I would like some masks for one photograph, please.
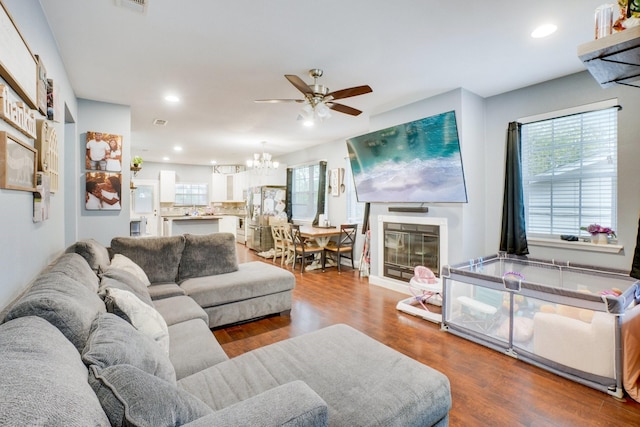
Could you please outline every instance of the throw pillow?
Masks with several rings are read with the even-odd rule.
[[[106,289],[112,287],[132,292],[135,295],[142,301],[148,305],[153,306],[152,300],[150,295],[149,288],[137,277],[130,272],[119,268],[110,267],[110,268],[100,275],[100,286],[97,293],[104,299],[106,295]]]
[[[122,364],[101,369],[94,365],[89,368],[89,383],[93,389],[110,421],[112,426],[176,426],[185,424],[214,412],[211,408],[191,394],[171,384],[130,365]]]
[[[155,237],[116,237],[111,240],[111,249],[114,254],[122,254],[129,258],[143,269],[152,283],[175,283],[178,273],[178,268],[184,245],[184,238],[181,234],[177,236]]]
[[[87,262],[94,272],[98,273],[101,269],[105,269],[110,265],[108,249],[105,246],[93,239],[86,239],[77,242],[67,248],[65,252],[70,253],[74,252],[77,253],[85,258]]]
[[[111,267],[127,271],[132,274],[148,287],[150,282],[148,277],[142,268],[135,263],[127,257],[121,254],[115,254],[111,262]]]
[[[47,267],[46,272],[59,272],[64,274],[84,285],[93,292],[97,291],[99,283],[99,279],[95,272],[90,267],[86,260],[81,255],[74,253],[64,253],[51,264]]]
[[[168,327],[165,321],[159,313],[154,308],[149,306],[141,301],[131,292],[115,288],[108,288],[106,291],[105,304],[108,311],[122,317],[130,323],[137,329],[151,338],[168,354],[169,352],[169,340]]]
[[[58,329],[45,320],[38,317],[28,316],[8,321],[0,326],[0,406],[0,424],[10,426],[108,426],[108,420],[96,396],[87,382],[87,368],[83,365],[77,350],[62,334]]]
[[[176,377],[175,370],[167,354],[148,336],[137,330],[125,320],[111,313],[105,313],[94,320],[88,341],[82,353],[82,360],[88,365],[95,365],[101,368],[121,364],[126,364],[134,366],[146,372],[171,383],[176,384]]]
[[[185,245],[179,267],[179,280],[180,282],[190,278],[201,277],[233,272],[238,270],[238,263],[235,238],[232,233],[215,233],[207,235],[199,235],[185,234]]]

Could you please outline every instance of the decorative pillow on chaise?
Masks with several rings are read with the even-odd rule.
[[[176,384],[176,375],[175,370],[168,356],[153,339],[136,329],[125,320],[111,313],[105,313],[94,321],[88,341],[82,353],[82,360],[88,365],[95,365],[101,368],[122,364],[132,365],[146,372],[171,383]]]
[[[100,275],[100,286],[97,293],[104,299],[106,295],[106,288],[116,288],[132,292],[137,297],[143,302],[150,306],[153,306],[152,300],[147,286],[137,277],[128,271],[119,269],[119,268],[110,267],[110,268]]]
[[[121,254],[115,254],[111,262],[111,267],[117,269],[124,270],[132,274],[142,282],[145,286],[149,286],[150,282],[146,274],[143,269],[127,257]]]
[[[112,426],[180,426],[214,412],[211,408],[191,394],[169,383],[130,365],[122,364],[101,369],[94,365],[89,368],[89,383],[93,389],[110,421]]]

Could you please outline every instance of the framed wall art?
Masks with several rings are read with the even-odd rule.
[[[25,102],[32,108],[37,109],[37,78],[38,74],[37,61],[25,41],[3,3],[0,1],[0,34],[0,52],[4,52],[0,60],[0,75],[5,79],[18,95]]]
[[[36,192],[36,175],[37,153],[36,149],[20,141],[8,133],[4,131],[0,133],[0,188]]]
[[[121,210],[122,178],[120,173],[94,172],[86,172],[86,178],[84,196],[84,202],[86,210]]]
[[[98,170],[110,172],[121,172],[122,168],[122,136],[113,134],[98,132],[92,132],[90,131],[86,133],[86,170]]]

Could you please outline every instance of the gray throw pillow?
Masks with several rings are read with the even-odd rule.
[[[93,271],[85,259],[81,255],[74,253],[65,253],[56,259],[46,270],[46,272],[59,272],[64,274],[81,283],[94,293],[98,290],[99,279],[95,271]]]
[[[121,254],[125,256],[142,268],[151,283],[175,283],[178,273],[178,269],[185,242],[184,237],[180,235],[178,236],[160,237],[117,237],[112,239],[111,244],[111,249],[114,254]]]
[[[121,364],[129,364],[157,377],[174,384],[176,383],[176,374],[168,356],[153,339],[135,329],[130,323],[113,314],[107,313],[97,317],[93,323],[88,341],[82,353],[82,360],[88,365],[95,365],[101,368]]]
[[[0,424],[8,426],[108,426],[109,422],[96,396],[87,382],[87,368],[83,365],[78,352],[59,330],[41,318],[28,316],[8,321],[0,326],[0,397]]]
[[[214,233],[207,235],[199,235],[185,234],[185,246],[180,263],[179,276],[180,282],[190,278],[201,277],[233,272],[238,270],[238,261],[236,251],[236,242],[232,233]]]
[[[50,272],[39,275],[27,291],[10,309],[6,316],[6,320],[27,316],[35,316],[42,317],[61,331],[67,339],[75,345],[79,352],[83,349],[89,334],[93,321],[98,315],[106,312],[105,305],[96,292],[92,292],[82,284],[60,272]]]
[[[214,412],[211,408],[191,394],[167,382],[130,365],[117,365],[101,369],[93,364],[89,369],[89,383],[93,389],[110,421],[112,426],[180,426]]]
[[[66,249],[66,253],[77,253],[85,258],[87,262],[94,272],[98,272],[102,269],[106,269],[110,263],[110,259],[108,250],[105,246],[93,239],[84,239],[73,244]]]
[[[97,293],[104,299],[106,295],[106,289],[111,287],[129,291],[135,295],[143,302],[151,306],[153,306],[152,300],[147,287],[140,279],[128,271],[112,267],[110,267],[105,272],[100,275],[100,286]]]

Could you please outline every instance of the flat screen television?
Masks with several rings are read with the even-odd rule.
[[[346,140],[358,201],[372,203],[406,202],[413,203],[445,203],[450,202],[467,203],[467,196],[455,112],[451,111],[441,114],[402,124]]]

